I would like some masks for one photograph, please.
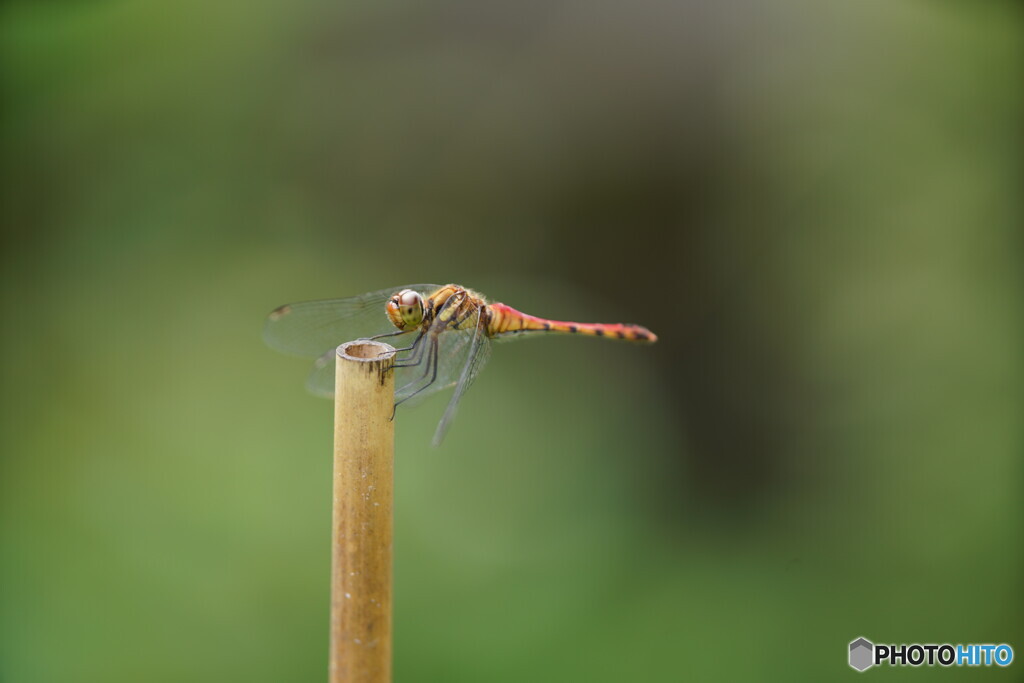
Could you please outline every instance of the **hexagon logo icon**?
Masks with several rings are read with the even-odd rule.
[[[873,643],[861,637],[849,643],[849,665],[861,673],[873,665]]]

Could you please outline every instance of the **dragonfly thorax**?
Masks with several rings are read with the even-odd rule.
[[[391,297],[386,306],[387,315],[398,330],[414,329],[422,323],[424,315],[423,297],[412,289],[405,289],[395,294]]]

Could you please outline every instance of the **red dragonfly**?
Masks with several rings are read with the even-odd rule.
[[[376,339],[409,335],[412,343],[398,350],[402,354],[396,360],[396,406],[455,386],[454,392],[434,436],[434,445],[440,444],[455,414],[459,401],[482,369],[489,357],[492,340],[514,339],[545,334],[574,334],[653,344],[658,336],[640,325],[566,322],[541,318],[523,313],[503,303],[489,303],[482,294],[455,284],[441,286],[425,284],[386,289],[347,298],[288,304],[273,310],[265,323],[264,338],[269,346],[284,352],[317,359],[306,385],[310,392],[325,397],[334,396],[335,348],[341,343],[355,339]]]

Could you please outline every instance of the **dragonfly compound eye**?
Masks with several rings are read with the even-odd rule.
[[[391,298],[387,305],[387,313],[393,324],[401,330],[418,326],[423,321],[423,306],[422,297],[416,292],[412,290],[403,290]]]

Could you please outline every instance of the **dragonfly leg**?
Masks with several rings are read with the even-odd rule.
[[[417,347],[426,333],[421,330],[419,334],[410,346],[402,348],[395,349],[396,352],[416,351]],[[410,359],[412,356],[410,354]]]
[[[398,363],[394,364],[393,368],[413,367],[418,365],[422,362],[423,348],[420,344],[426,333],[422,331],[412,345],[406,349],[399,349],[399,351],[411,351],[410,355]]]
[[[438,358],[439,346],[438,341],[435,336],[432,340],[430,352],[429,351],[427,366],[423,375],[420,379],[407,385],[403,389],[426,378],[428,372],[430,372],[431,376],[429,381],[415,391],[395,403],[395,408],[402,403],[410,399],[430,386],[436,381],[438,366]]]
[[[427,362],[422,376],[418,379],[408,383],[397,391],[401,393],[422,381],[430,374],[430,379],[417,389],[395,403],[393,408],[392,419],[398,406],[430,387],[436,380],[438,369],[439,343],[438,339],[439,329],[451,327],[454,318],[455,327],[474,311],[470,311],[461,318],[458,317],[459,309],[466,298],[464,294],[457,297],[450,297],[437,312],[432,328],[434,332],[423,331],[410,348],[413,352],[400,363],[394,364],[394,368],[404,368],[417,366],[423,362],[423,350],[426,345],[420,345],[420,341],[429,334],[430,338],[430,349],[426,354]]]
[[[453,315],[457,315],[459,307],[465,298],[465,294],[458,297],[450,297],[437,312],[433,329],[449,326]],[[412,350],[410,356],[395,364],[393,368],[400,368],[418,366],[422,361],[422,347],[418,344],[428,332],[423,330],[408,350]],[[429,361],[424,376],[430,370]]]
[[[414,330],[398,330],[394,332],[385,333],[369,337],[370,340],[375,340],[403,335],[411,332]],[[417,338],[410,347],[394,349],[396,353],[415,349],[420,338]],[[387,369],[392,370],[394,366],[392,366]]]
[[[439,344],[437,338],[435,337],[431,339],[432,343],[430,349],[427,353],[427,362],[422,375],[417,379],[410,382],[399,389],[399,391],[404,391],[417,383],[423,381],[431,371],[432,365],[436,376],[436,365],[437,361]],[[419,365],[420,360],[414,365]]]

